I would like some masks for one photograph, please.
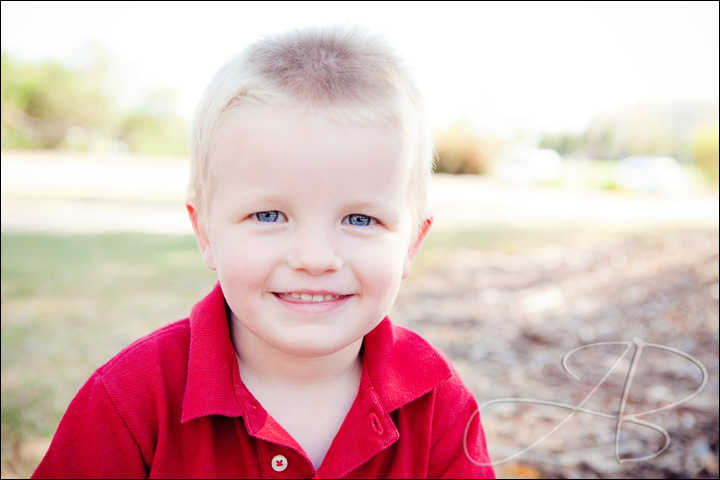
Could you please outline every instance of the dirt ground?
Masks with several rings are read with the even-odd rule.
[[[512,254],[461,249],[407,285],[396,305],[394,317],[441,348],[451,359],[484,408],[480,411],[493,461],[512,459],[496,466],[499,476],[530,478],[718,478],[718,236],[716,231],[684,232],[586,245],[547,245]],[[618,428],[617,417],[626,380],[630,379],[624,415],[642,415],[625,419]],[[670,444],[662,454],[654,456],[665,444],[659,430],[631,423],[634,419],[646,421],[665,430]],[[561,360],[569,351],[588,345],[568,358],[568,370],[580,377],[574,380],[562,367]],[[642,343],[647,343],[639,354],[635,376],[629,375],[632,355]],[[707,369],[706,374],[691,361],[669,349],[693,356]],[[558,402],[566,407],[538,405],[535,400]],[[603,377],[628,348],[626,355],[603,382]],[[610,417],[570,410],[578,406]],[[615,457],[616,445],[626,462],[619,464]],[[513,456],[538,440],[537,446],[521,455]],[[564,421],[568,422],[548,438],[543,437]],[[665,407],[671,408],[646,415],[640,414]],[[628,460],[653,455],[645,461]],[[607,342],[622,342],[626,344],[596,345]],[[699,394],[692,394],[704,384]]]
[[[718,195],[662,197],[502,184],[484,178],[439,176],[434,179],[429,196],[437,233],[471,232],[479,238],[501,231],[540,236],[545,240],[527,243],[523,247],[483,249],[466,244],[443,251],[441,259],[421,266],[409,277],[391,314],[395,322],[414,329],[446,353],[477,397],[493,462],[510,459],[495,466],[499,476],[522,478],[718,478]],[[2,154],[2,231],[75,232],[137,231],[155,233],[191,233],[182,203],[187,165],[178,159],[116,158]],[[564,355],[586,345],[567,359],[566,371],[561,364]]]

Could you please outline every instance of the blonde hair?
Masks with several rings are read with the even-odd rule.
[[[384,126],[389,125],[398,127],[405,137],[411,159],[409,195],[414,206],[416,225],[421,221],[425,208],[428,181],[432,170],[434,152],[431,133],[424,111],[422,99],[400,58],[388,46],[383,38],[356,27],[340,26],[320,29],[310,28],[266,37],[250,45],[217,72],[206,89],[195,112],[191,128],[190,148],[191,168],[188,195],[194,197],[200,226],[205,231],[208,206],[211,200],[212,183],[216,175],[212,158],[213,139],[225,116],[236,109],[256,105],[278,107],[302,104],[325,116],[329,116],[345,124]]]

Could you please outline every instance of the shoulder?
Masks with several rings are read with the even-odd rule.
[[[393,325],[394,335],[398,340],[396,346],[398,355],[406,356],[417,361],[422,358],[423,363],[416,363],[417,367],[423,371],[427,370],[445,373],[444,381],[439,382],[434,390],[441,397],[450,397],[453,402],[460,401],[464,404],[473,397],[463,382],[460,376],[450,360],[441,350],[430,343],[418,334],[404,327]]]
[[[117,370],[142,361],[145,362],[155,360],[170,360],[177,355],[187,357],[190,340],[190,324],[188,318],[171,323],[160,328],[128,345],[109,361],[98,369],[98,374],[107,375]]]
[[[127,394],[146,395],[160,387],[164,389],[184,389],[187,374],[190,340],[190,323],[188,318],[165,326],[137,340],[125,348],[105,364],[96,370],[95,375],[101,378],[110,396],[116,394],[126,396]]]
[[[472,395],[463,382],[447,356],[416,333],[408,329],[391,323],[387,318],[366,337],[366,361],[371,381],[390,411],[428,394],[432,394],[435,398],[434,402],[451,404],[456,406],[465,404],[472,399]]]
[[[476,400],[446,355],[415,332],[392,324],[388,321],[384,329],[378,332],[390,345],[388,357],[388,369],[396,374],[387,383],[374,382],[384,401],[397,406],[398,427],[400,434],[417,440],[422,431],[426,432],[429,451],[429,463],[428,478],[493,478],[492,467],[482,466],[470,461],[467,454],[488,464],[487,451]]]

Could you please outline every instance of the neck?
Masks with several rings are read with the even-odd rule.
[[[314,389],[321,385],[328,385],[340,382],[358,380],[362,371],[362,360],[360,354],[363,338],[359,339],[341,350],[329,354],[308,356],[295,354],[279,350],[260,339],[250,331],[231,313],[231,335],[238,359],[240,374],[245,384],[260,382],[264,384],[296,390]]]

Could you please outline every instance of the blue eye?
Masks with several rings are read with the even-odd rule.
[[[284,215],[277,211],[264,211],[262,212],[252,213],[251,217],[260,222],[271,223],[277,222],[281,215]]]
[[[351,225],[358,226],[368,226],[377,222],[374,218],[366,215],[358,214],[351,214],[346,217],[347,223]]]

